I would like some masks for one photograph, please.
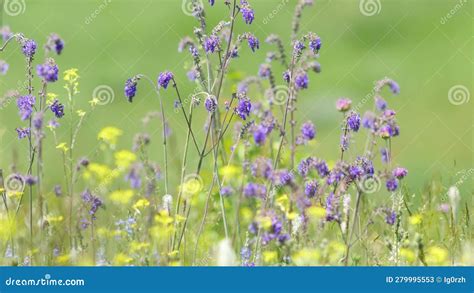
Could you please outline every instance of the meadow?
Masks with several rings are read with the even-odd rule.
[[[442,266],[474,265],[474,230],[472,226],[473,137],[472,132],[472,1],[286,0],[74,1],[6,0],[2,3],[0,66],[0,238],[1,265],[14,266],[43,265],[224,266],[302,266],[309,265],[360,266]]]

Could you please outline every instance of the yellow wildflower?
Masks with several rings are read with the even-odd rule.
[[[149,206],[150,204],[150,202],[146,199],[142,198],[144,199],[139,199],[133,206],[134,209],[138,211],[141,209],[142,209]]]
[[[415,252],[411,249],[407,248],[401,248],[400,251],[400,256],[405,259],[408,263],[412,263],[416,260],[416,256]]]
[[[72,82],[76,81],[79,77],[78,73],[78,69],[74,68],[70,68],[72,69],[65,70],[64,73],[64,81],[68,82]]]
[[[67,152],[69,149],[66,143],[63,142],[63,143],[58,144],[56,147],[56,149],[62,150],[63,152]]]
[[[123,133],[123,131],[115,127],[109,126],[104,128],[100,131],[98,135],[98,139],[103,141],[107,143],[112,146],[115,146],[117,142],[118,137],[120,137]]]
[[[437,246],[432,246],[427,249],[426,258],[426,262],[427,260],[428,264],[435,265],[444,265],[448,258],[448,251],[445,249],[441,247]]]
[[[272,263],[277,262],[278,258],[278,253],[275,251],[264,251],[263,254],[263,261],[268,264],[268,263]]]
[[[318,250],[314,249],[307,248],[303,248],[295,253],[293,256],[293,260],[297,266],[311,266],[318,265],[321,257],[321,253]]]
[[[86,112],[82,110],[77,110],[76,112],[78,116],[82,118],[83,117],[86,115]]]
[[[307,213],[310,218],[319,219],[320,219],[326,216],[326,211],[323,207],[319,206],[312,206],[307,209]]]
[[[409,221],[411,225],[417,225],[421,224],[423,219],[422,216],[423,215],[417,214],[410,216]]]
[[[120,253],[116,255],[114,259],[114,264],[119,266],[128,265],[133,259],[127,255],[123,253]]]
[[[117,204],[127,205],[130,201],[134,195],[134,191],[132,190],[118,190],[113,192],[112,192],[109,198],[110,198],[110,200]]]
[[[115,163],[118,167],[125,168],[129,167],[131,163],[133,163],[136,159],[137,158],[136,154],[133,153],[127,150],[123,150],[115,152],[114,156],[115,158]]]

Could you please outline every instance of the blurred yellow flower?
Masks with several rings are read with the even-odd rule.
[[[46,217],[46,221],[47,219],[48,223],[53,224],[59,223],[63,221],[64,219],[64,217],[60,215],[58,216],[51,215],[47,215]]]
[[[268,264],[277,262],[278,258],[278,253],[275,251],[264,251],[263,254],[263,261]]]
[[[235,178],[241,174],[241,168],[234,165],[227,165],[225,166],[220,168],[219,170],[219,174],[223,177],[229,179]]]
[[[84,117],[86,114],[86,112],[82,110],[77,110],[76,112],[79,117]]]
[[[421,224],[423,219],[422,216],[423,215],[417,214],[410,216],[409,221],[411,225],[417,225]]]
[[[0,218],[0,239],[4,241],[10,238],[10,236],[14,235],[17,229],[15,220],[14,222],[8,219],[2,218]]]
[[[72,81],[76,81],[79,77],[78,73],[78,69],[74,68],[70,68],[72,69],[65,70],[64,73],[64,81],[70,82]]]
[[[130,251],[133,253],[138,252],[145,249],[150,247],[150,243],[146,242],[142,242],[132,241],[130,245]]]
[[[284,212],[286,212],[289,208],[289,200],[288,195],[285,194],[280,196],[276,199],[276,205]]]
[[[56,257],[56,262],[61,265],[65,265],[69,263],[70,261],[70,255],[66,254],[62,255],[60,255]]]
[[[316,219],[320,219],[326,216],[326,209],[320,206],[312,206],[307,209],[307,213],[310,218]]]
[[[135,154],[130,151],[126,150],[122,150],[114,153],[115,161],[115,163],[118,167],[125,168],[129,167],[137,158],[136,154]]]
[[[118,137],[119,137],[123,134],[122,130],[115,127],[109,126],[104,128],[100,131],[98,135],[98,139],[103,141],[112,146],[115,146],[117,142]]]
[[[412,249],[406,248],[401,248],[399,253],[401,254],[399,255],[409,263],[413,263],[416,259],[416,255],[415,253]]]
[[[444,265],[447,260],[449,255],[447,250],[438,246],[432,246],[427,249],[426,256],[426,261],[431,265]]]
[[[118,253],[114,258],[114,259],[113,263],[116,265],[121,266],[130,264],[133,260],[132,258],[127,255],[123,253]]]
[[[293,258],[293,260],[297,266],[311,266],[318,265],[321,257],[321,253],[317,250],[308,248],[304,248],[294,253]]]
[[[150,204],[150,202],[146,199],[142,198],[142,199],[137,200],[135,204],[134,203],[133,207],[135,210],[139,210],[149,206]]]
[[[99,184],[108,184],[121,173],[116,169],[112,170],[107,166],[102,164],[94,163],[90,163],[87,167],[83,174],[84,179],[88,180],[89,179],[93,177],[101,183]]]
[[[111,201],[117,204],[127,205],[131,200],[134,195],[134,191],[129,189],[130,190],[118,190],[111,193],[109,197]]]
[[[63,152],[67,152],[69,149],[66,143],[63,142],[63,143],[58,144],[56,147],[56,149],[62,150]]]
[[[52,104],[53,104],[54,100],[56,100],[58,97],[58,95],[54,93],[47,93],[47,99],[46,103],[48,106]]]
[[[167,211],[161,210],[155,217],[155,221],[160,224],[165,225],[165,226],[170,224],[174,222],[174,219],[170,216],[169,215]]]

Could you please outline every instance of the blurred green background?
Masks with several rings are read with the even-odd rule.
[[[381,0],[373,16],[364,15],[360,0],[315,0],[315,5],[303,12],[301,32],[313,31],[321,36],[323,43],[320,59],[322,74],[310,76],[310,89],[304,92],[299,101],[298,123],[311,119],[316,124],[318,131],[318,142],[315,147],[304,149],[316,156],[331,159],[337,158],[341,116],[334,108],[336,99],[343,96],[352,98],[355,106],[370,95],[375,81],[387,76],[397,80],[401,87],[401,95],[392,97],[386,90],[385,97],[397,112],[402,135],[393,142],[395,161],[409,169],[408,183],[414,192],[420,190],[432,176],[442,177],[445,184],[452,184],[473,167],[473,100],[456,106],[448,98],[448,93],[453,86],[462,85],[473,95],[473,1],[439,0]],[[69,0],[26,0],[23,12],[14,17],[2,12],[2,25],[9,25],[14,32],[22,32],[42,45],[49,33],[56,32],[67,42],[63,54],[56,59],[61,69],[78,68],[81,78],[77,102],[80,108],[87,109],[94,90],[99,85],[111,86],[115,95],[113,102],[99,107],[86,122],[79,136],[78,155],[98,156],[96,139],[98,131],[105,126],[113,125],[125,130],[118,148],[130,148],[135,133],[144,131],[141,120],[147,112],[160,109],[158,101],[147,84],[141,84],[134,104],[129,104],[123,96],[123,86],[126,79],[138,73],[147,74],[154,79],[161,70],[169,69],[175,73],[182,92],[188,95],[193,89],[193,84],[186,80],[186,69],[192,64],[189,54],[177,52],[178,41],[184,36],[192,34],[192,28],[198,24],[194,18],[184,14],[182,0],[113,0],[109,1]],[[256,12],[256,20],[250,27],[238,20],[237,32],[252,31],[261,39],[261,48],[255,55],[244,49],[238,62],[233,62],[229,71],[238,71],[246,75],[256,75],[259,65],[264,61],[267,51],[276,49],[262,42],[271,33],[277,33],[289,44],[292,17],[296,1],[278,0],[252,0],[251,3]],[[7,169],[12,162],[15,149],[23,165],[27,147],[25,141],[18,141],[14,129],[20,124],[15,103],[0,110],[0,167]],[[173,110],[174,97],[172,90],[165,93],[165,101],[172,131],[172,174],[177,174],[171,183],[176,186],[185,131],[182,115]],[[24,59],[16,43],[0,55],[10,66],[9,74],[0,77],[0,95],[24,80]],[[48,151],[46,169],[51,185],[62,176],[60,159],[51,140],[46,142]],[[209,28],[228,15],[223,0],[217,0],[216,6],[212,8],[206,3]],[[146,131],[153,133],[155,159],[161,160],[159,121],[153,121]],[[472,171],[468,181],[459,186],[465,195],[472,192]],[[64,97],[66,93],[61,82],[51,85],[50,90]],[[225,97],[229,96],[236,82],[228,80],[225,84]],[[364,146],[365,135],[355,137],[359,150]],[[361,103],[361,113],[372,107],[371,103]],[[204,120],[203,109],[196,121],[202,125]],[[41,63],[42,49],[34,62]],[[277,77],[284,70],[277,67]],[[204,128],[197,124],[196,133]]]

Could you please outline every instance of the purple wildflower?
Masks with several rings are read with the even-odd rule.
[[[6,75],[7,72],[9,68],[9,64],[3,60],[0,60],[0,75]]]
[[[322,44],[320,37],[313,37],[315,38],[311,38],[309,43],[309,47],[313,52],[313,53],[317,54],[321,48]]]
[[[316,132],[314,125],[310,120],[302,125],[301,130],[302,136],[307,140],[311,140],[315,138]]]
[[[347,124],[350,129],[355,132],[356,132],[360,129],[361,119],[358,113],[353,112],[348,116],[347,120]]]
[[[337,209],[338,208],[336,198],[334,194],[334,193],[331,192],[327,198],[326,201],[326,220],[329,221],[339,221],[339,213]]]
[[[140,189],[142,183],[141,180],[141,176],[140,178],[138,167],[133,167],[126,176],[125,179],[127,181],[130,183],[130,187],[133,189]]]
[[[303,89],[307,89],[308,87],[309,82],[308,75],[305,73],[307,72],[301,72],[295,76],[295,83],[296,89],[300,90]]]
[[[378,110],[382,111],[386,109],[387,107],[387,102],[381,97],[377,96],[375,99],[375,104]]]
[[[103,206],[103,203],[101,199],[95,196],[88,190],[85,190],[82,195],[82,199],[84,203],[89,205],[89,214],[91,217],[93,221],[97,218],[95,216],[99,208]]]
[[[37,46],[35,41],[31,39],[29,39],[23,42],[22,51],[25,56],[29,58],[31,58],[35,55]]]
[[[64,107],[56,98],[52,104],[51,104],[50,108],[53,113],[54,113],[57,118],[62,118],[64,115]]]
[[[283,77],[284,81],[286,81],[288,84],[290,81],[290,72],[291,71],[287,70],[283,73]]]
[[[317,192],[319,186],[317,181],[315,180],[310,181],[306,182],[305,187],[305,195],[309,198],[311,198],[315,196]]]
[[[168,71],[167,71],[160,73],[158,79],[158,86],[160,87],[164,87],[162,88],[167,89],[169,83],[174,77],[173,73]]]
[[[58,80],[58,75],[59,71],[58,67],[54,61],[53,59],[48,59],[45,63],[37,66],[37,72],[38,76],[42,78],[44,81],[49,82],[54,82]]]
[[[279,173],[279,183],[282,185],[290,185],[293,183],[294,177],[293,173],[287,170],[281,170]]]
[[[40,131],[42,129],[43,125],[43,114],[42,112],[38,112],[33,116],[32,123],[32,124],[35,130]]]
[[[344,98],[340,98],[342,99],[337,100],[336,105],[336,109],[341,112],[345,112],[349,110],[351,108],[352,102],[350,99]]]
[[[28,137],[29,137],[30,133],[30,128],[16,128],[17,133],[18,137],[18,139],[22,139]]]
[[[395,211],[386,209],[388,210],[385,211],[386,215],[385,218],[385,222],[390,225],[394,225],[396,221],[397,216]]]
[[[349,169],[349,175],[352,180],[360,178],[364,173],[364,169],[363,171],[362,167],[356,165],[354,166],[350,166]]]
[[[131,78],[126,81],[124,89],[125,96],[126,96],[129,102],[132,102],[134,97],[135,97],[137,89],[137,79],[135,78]]]
[[[229,186],[223,186],[220,191],[220,192],[223,197],[227,197],[231,196],[234,192],[233,188]]]
[[[248,34],[247,40],[250,48],[254,53],[256,49],[259,49],[259,40],[252,34]]]
[[[267,129],[266,127],[262,125],[258,125],[255,129],[253,133],[254,140],[256,144],[260,146],[264,144],[266,140],[267,134]]]
[[[397,190],[399,183],[398,179],[394,177],[387,179],[386,186],[387,190],[392,192]]]
[[[30,95],[25,95],[27,96],[20,96],[17,101],[17,108],[18,106],[20,116],[22,120],[25,120],[31,117],[31,116],[36,99],[34,96]]]
[[[389,152],[387,148],[382,148],[380,149],[381,159],[383,163],[388,163],[390,156]]]
[[[254,183],[251,182],[244,186],[243,193],[246,197],[254,197],[265,198],[266,194],[266,187],[263,185],[258,184]]]
[[[362,125],[363,127],[368,129],[375,130],[376,126],[376,120],[375,115],[373,112],[367,111],[362,119]]]
[[[408,172],[407,169],[400,167],[398,167],[393,170],[392,175],[398,179],[402,179],[407,176]]]
[[[240,1],[241,5],[241,9],[243,20],[244,20],[246,24],[251,24],[253,21],[255,17],[253,9],[252,10],[249,4],[246,0],[242,0]]]
[[[215,0],[209,0],[210,5],[213,6],[215,4]]]
[[[392,91],[392,93],[396,95],[400,93],[400,87],[397,82],[396,82],[392,80],[391,79],[388,83],[389,86],[391,91]]]
[[[304,43],[298,40],[294,42],[293,47],[294,51],[294,55],[300,57],[302,53],[305,48],[305,47]]]
[[[210,113],[212,113],[216,110],[217,106],[217,102],[214,96],[208,96],[205,101],[205,106],[206,110]]]
[[[214,53],[219,46],[220,41],[218,37],[215,35],[211,35],[204,40],[204,42],[203,46],[207,54],[208,53]]]
[[[252,105],[249,99],[245,98],[241,98],[238,103],[235,109],[236,114],[244,120],[250,115],[250,110],[251,112]]]
[[[315,164],[316,169],[321,177],[325,177],[330,174],[329,168],[327,164],[324,160],[321,160]]]
[[[45,47],[47,51],[52,51],[56,52],[59,56],[64,48],[64,42],[57,34],[53,33],[48,36],[47,42]]]
[[[265,64],[261,64],[260,66],[258,75],[262,78],[266,78],[270,77],[271,72],[269,63],[268,65],[266,62]]]

